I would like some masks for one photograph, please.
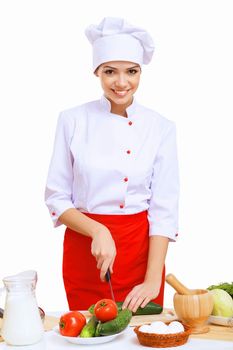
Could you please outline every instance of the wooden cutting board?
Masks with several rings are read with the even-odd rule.
[[[208,333],[191,335],[192,338],[204,339],[217,340],[233,341],[233,327],[219,326],[210,324],[210,330]],[[162,321],[164,322],[177,320],[177,316],[172,309],[167,309],[165,308],[161,314],[157,315],[151,315],[133,316],[130,323],[132,327],[143,324],[150,323],[156,321]],[[45,331],[48,331],[59,324],[59,317],[48,316],[46,315],[44,322]],[[87,318],[91,316],[89,312],[82,312]],[[0,326],[1,328],[2,319],[0,319]],[[4,340],[0,336],[0,342]]]
[[[208,333],[200,334],[192,334],[191,337],[194,338],[202,339],[217,340],[232,341],[233,343],[233,327],[221,326],[210,324],[210,330]]]
[[[149,315],[133,316],[131,320],[129,325],[132,326],[136,326],[153,322],[157,321],[168,322],[172,321],[177,320],[177,317],[175,313],[172,309],[168,309],[164,308],[162,313],[161,314]]]

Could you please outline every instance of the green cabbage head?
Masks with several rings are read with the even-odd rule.
[[[214,289],[208,292],[213,295],[214,306],[212,311],[212,315],[217,316],[228,317],[232,317],[233,315],[233,300],[231,296],[225,291],[221,289]]]

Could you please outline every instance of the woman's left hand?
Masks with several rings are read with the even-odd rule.
[[[161,282],[157,283],[148,281],[144,281],[144,282],[134,287],[127,296],[122,306],[122,310],[123,309],[127,308],[133,312],[136,312],[139,306],[142,308],[146,306],[150,301],[158,296],[160,290],[160,286]]]

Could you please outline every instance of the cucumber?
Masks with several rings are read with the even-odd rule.
[[[88,309],[89,313],[93,315],[94,315],[94,310],[95,304],[92,304]]]
[[[96,336],[106,336],[119,333],[120,332],[124,330],[128,325],[129,324],[132,317],[132,313],[130,310],[126,309],[119,311],[118,316],[114,319],[110,321],[98,324],[96,330]]]
[[[80,334],[80,337],[83,338],[94,337],[95,335],[96,329],[98,322],[97,318],[94,316],[92,316],[87,323],[83,328]]]
[[[149,315],[158,314],[162,313],[163,309],[164,308],[160,305],[153,302],[149,302],[144,308],[139,307],[136,312],[137,313],[133,313],[133,315]]]
[[[133,313],[133,315],[147,315],[158,314],[162,313],[163,309],[163,307],[158,304],[157,304],[153,302],[149,302],[144,308],[139,307],[136,312],[137,313]],[[95,304],[94,304],[90,306],[88,310],[91,314],[94,314],[94,308]],[[116,302],[116,303],[118,307],[118,311],[120,311],[122,308],[123,302]]]
[[[95,331],[95,335],[93,336],[98,337],[102,335],[99,333],[99,326],[101,323],[101,321],[98,321]]]

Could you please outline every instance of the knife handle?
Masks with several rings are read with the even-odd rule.
[[[111,279],[111,274],[109,269],[108,269],[105,275],[105,279],[108,283]]]

